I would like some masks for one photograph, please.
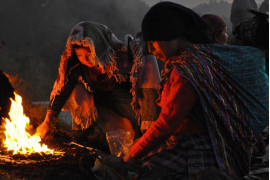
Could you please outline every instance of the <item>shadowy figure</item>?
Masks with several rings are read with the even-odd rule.
[[[265,51],[265,59],[266,73],[269,74],[269,16],[268,14],[253,10],[251,10],[247,11],[251,14],[255,15],[255,16],[247,20],[242,22],[236,26],[233,32],[233,38],[231,44],[250,46],[254,47],[259,48]]]
[[[240,23],[253,17],[255,15],[248,13],[248,11],[246,10],[250,9],[257,10],[257,4],[255,0],[233,0],[231,8],[231,11],[230,20],[232,24],[233,25],[232,30]]]
[[[10,110],[11,105],[11,101],[10,98],[14,99],[15,97],[14,93],[14,89],[9,81],[8,77],[0,70],[0,86],[1,84],[0,93],[0,125],[2,122],[3,118],[9,118],[9,114],[8,114]]]

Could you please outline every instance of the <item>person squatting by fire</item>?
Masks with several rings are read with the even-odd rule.
[[[152,121],[156,119],[159,113],[159,108],[156,106],[155,101],[158,95],[157,91],[160,80],[160,75],[155,57],[145,51],[145,45],[139,35],[134,39],[129,36],[127,46],[115,36],[108,27],[102,24],[89,21],[85,21],[79,23],[73,27],[67,40],[66,48],[61,58],[59,68],[59,73],[51,93],[50,102],[45,119],[41,125],[37,128],[36,134],[38,134],[43,138],[51,131],[53,122],[58,115],[62,108],[71,111],[73,121],[73,129],[78,129],[85,130],[91,127],[97,127],[101,129],[103,133],[119,129],[132,132],[133,137],[139,137],[150,125]]]
[[[253,145],[256,141],[255,134],[259,134],[268,125],[269,113],[268,77],[265,72],[264,55],[262,50],[248,46],[235,46],[214,44],[208,26],[202,18],[190,9],[178,4],[170,2],[160,2],[153,6],[146,14],[142,22],[142,29],[143,39],[148,42],[149,50],[159,59],[166,62],[160,81],[158,104],[161,108],[160,115],[150,127],[131,147],[129,153],[123,157],[123,162],[132,162],[131,160],[142,162],[145,168],[151,172],[160,172],[159,178],[193,179],[201,170],[211,167],[216,167],[230,176],[242,177],[249,173]]]

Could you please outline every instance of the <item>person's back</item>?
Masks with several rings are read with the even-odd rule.
[[[264,51],[260,49],[248,46],[243,46],[233,45],[223,46],[211,44],[209,46],[219,62],[228,71],[240,88],[239,93],[247,98],[245,101],[246,108],[250,109],[249,121],[253,131],[257,134],[261,133],[266,127],[268,123],[269,101],[269,78],[265,71],[265,62]]]

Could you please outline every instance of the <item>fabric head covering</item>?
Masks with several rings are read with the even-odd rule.
[[[210,26],[213,37],[217,35],[219,32],[223,31],[226,26],[226,24],[222,18],[216,15],[212,14],[206,14],[202,16],[202,19]]]
[[[171,2],[160,2],[150,8],[150,9],[144,17],[142,24],[142,29],[143,39],[146,41],[167,41],[172,40],[178,37],[183,37],[190,41],[194,43],[208,43],[211,41],[210,32],[208,25],[204,22],[200,16],[190,9],[178,4]]]
[[[104,25],[89,21],[84,21],[79,23],[73,27],[67,40],[66,47],[64,52],[61,57],[59,68],[59,74],[51,93],[51,98],[60,92],[61,89],[64,85],[65,74],[67,69],[67,65],[74,50],[74,45],[79,46],[85,47],[89,48],[92,56],[91,61],[97,66],[101,67],[103,73],[107,73],[109,77],[116,74],[115,73],[117,69],[116,65],[115,58],[116,51],[126,50],[125,46],[124,46],[123,42],[119,41],[116,36],[112,33],[110,29]]]

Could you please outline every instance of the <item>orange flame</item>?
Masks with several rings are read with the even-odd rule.
[[[22,100],[21,96],[15,93],[15,102],[12,98],[11,101],[12,101],[10,111],[9,113],[10,119],[6,118],[5,131],[6,138],[4,141],[4,146],[7,147],[7,150],[13,150],[13,154],[24,154],[28,155],[35,152],[39,153],[43,152],[46,154],[54,154],[54,150],[49,149],[45,144],[40,144],[41,139],[39,136],[35,135],[32,136],[27,132],[25,130],[29,125],[30,121],[28,117],[23,114],[23,111]]]

